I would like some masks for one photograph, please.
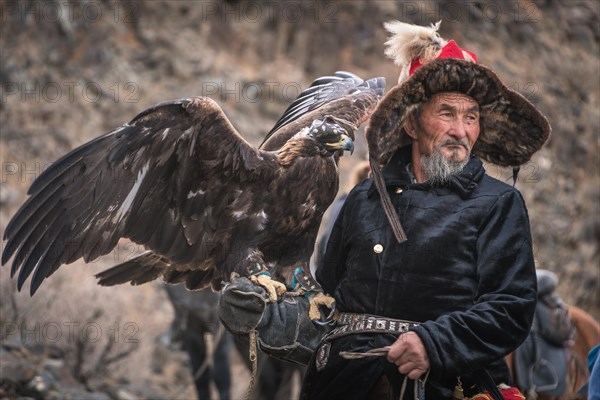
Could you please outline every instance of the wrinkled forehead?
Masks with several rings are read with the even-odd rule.
[[[468,110],[473,109],[479,110],[479,103],[473,98],[465,94],[457,92],[441,92],[435,94],[425,103],[422,105],[438,107],[436,106],[447,105],[460,109],[464,109]]]

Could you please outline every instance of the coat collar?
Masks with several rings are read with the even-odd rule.
[[[455,192],[463,199],[467,199],[477,187],[479,183],[485,174],[482,162],[477,156],[472,156],[468,163],[460,174],[452,176],[446,185],[433,185],[429,183],[416,183],[414,176],[410,170],[411,154],[411,146],[409,145],[401,148],[396,151],[390,160],[384,167],[382,171],[386,186],[386,188],[399,186],[405,188],[410,188],[418,190],[432,190],[440,193]],[[373,180],[368,192],[370,198],[377,189]]]

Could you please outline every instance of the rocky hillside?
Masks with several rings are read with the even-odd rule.
[[[440,34],[477,53],[481,63],[491,66],[508,85],[524,94],[548,116],[554,131],[546,147],[522,168],[517,185],[525,197],[530,213],[538,267],[555,271],[561,277],[560,293],[567,302],[580,306],[600,320],[600,181],[599,177],[600,85],[600,2],[541,0],[459,2],[429,1],[420,2],[362,1],[317,2],[217,1],[34,1],[1,2],[0,71],[2,98],[0,109],[2,178],[0,182],[0,231],[26,197],[26,190],[36,176],[54,160],[67,151],[133,118],[138,112],[161,101],[204,94],[217,100],[238,130],[256,145],[294,97],[316,77],[347,69],[364,77],[385,76],[389,88],[397,82],[398,70],[383,54],[384,21],[395,19],[425,25],[443,19]],[[69,354],[82,344],[67,337],[69,325],[81,329],[97,323],[104,335],[85,353],[87,359],[63,358],[72,372],[79,361],[82,372],[96,368],[115,330],[139,340],[134,349],[128,341],[117,340],[108,351],[112,356],[127,352],[101,373],[116,380],[141,384],[157,377],[151,366],[155,338],[167,328],[173,313],[160,286],[98,288],[92,274],[140,250],[125,241],[112,253],[86,267],[79,262],[56,273],[32,300],[26,293],[16,293],[7,267],[0,269],[2,345],[26,343],[32,358],[38,355],[32,345],[46,346],[55,323],[62,335],[52,345]],[[366,156],[365,140],[360,136],[354,156],[341,159],[344,172]],[[489,165],[487,173],[507,180],[512,172]],[[11,391],[0,384],[0,397]],[[15,353],[12,347],[3,349],[1,354]],[[247,382],[239,382],[241,394]],[[112,399],[120,396],[105,390]],[[3,377],[8,368],[2,363]]]

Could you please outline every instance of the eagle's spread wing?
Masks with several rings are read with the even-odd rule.
[[[352,137],[354,131],[365,121],[369,118],[380,97],[384,95],[385,79],[381,77],[364,80],[354,74],[343,71],[338,71],[332,76],[321,77],[315,80],[308,89],[302,92],[296,100],[290,105],[265,138],[260,148],[267,150],[278,149],[297,132],[305,126],[309,126],[314,119],[322,119],[330,114]]]
[[[343,132],[350,134],[371,115],[383,93],[384,78],[376,78],[365,81],[350,73],[337,73],[334,77],[320,78],[292,104],[264,142],[261,150],[254,148],[237,133],[216,103],[208,98],[195,98],[164,103],[143,112],[128,123],[75,149],[57,161],[34,182],[28,192],[30,196],[7,226],[3,237],[7,242],[2,255],[2,265],[13,257],[11,276],[18,274],[18,290],[32,274],[30,293],[35,293],[41,283],[61,266],[82,258],[89,261],[110,252],[122,237],[145,246],[147,251],[99,274],[100,284],[110,285],[128,282],[140,284],[162,276],[165,281],[175,283],[185,281],[188,288],[195,289],[218,284],[232,272],[248,271],[258,264],[288,265],[309,262],[322,215],[336,196],[338,185],[337,168],[331,154],[352,148],[351,141]],[[302,191],[294,180],[303,181]]]
[[[218,105],[208,98],[194,98],[160,104],[141,113],[130,122],[72,151],[61,158],[35,180],[28,192],[30,196],[7,226],[4,237],[7,242],[2,257],[3,265],[14,255],[11,274],[18,273],[18,290],[32,273],[31,294],[35,292],[44,279],[56,271],[60,265],[70,263],[82,257],[88,261],[110,252],[121,237],[127,237],[153,251],[145,255],[157,263],[165,262],[158,254],[177,264],[205,261],[216,246],[227,246],[228,227],[241,193],[247,190],[251,181],[267,177],[274,169],[272,155],[255,149],[236,132]]]

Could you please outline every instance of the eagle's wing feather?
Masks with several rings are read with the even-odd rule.
[[[224,225],[230,219],[225,216],[237,199],[233,194],[243,193],[248,182],[262,179],[274,170],[273,161],[269,154],[255,149],[236,132],[218,105],[208,98],[194,98],[163,103],[145,111],[128,123],[79,147],[61,158],[37,178],[28,191],[30,196],[5,229],[4,238],[7,242],[2,257],[3,265],[14,255],[11,274],[19,272],[18,283],[19,290],[32,272],[31,293],[61,265],[81,258],[90,261],[111,251],[121,237],[127,237],[176,263],[202,262],[218,243],[218,234],[228,234]],[[243,209],[248,204],[238,204]]]
[[[326,102],[339,97],[349,87],[355,87],[364,81],[357,76],[348,72],[338,71],[332,76],[326,76],[320,77],[313,81],[309,88],[303,91],[298,97],[285,111],[266,136],[265,140],[269,138],[270,134],[276,131],[283,126],[299,117],[307,112],[315,109]]]
[[[316,79],[309,88],[302,92],[299,96],[287,109],[264,139],[260,149],[271,150],[278,149],[297,132],[301,129],[310,125],[314,119],[322,119],[328,115],[333,116],[352,136],[355,129],[369,117],[380,97],[384,95],[385,81],[382,77],[364,80],[356,75],[343,71],[338,71],[332,76],[326,76]]]

